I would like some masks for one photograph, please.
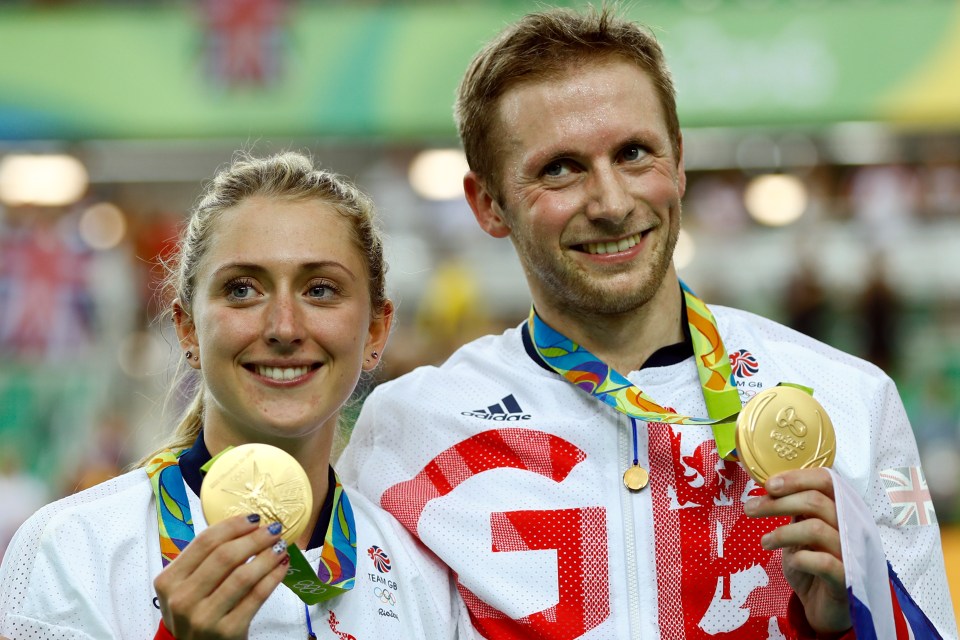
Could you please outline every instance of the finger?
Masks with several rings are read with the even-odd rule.
[[[744,513],[749,516],[756,517],[787,516],[798,519],[819,519],[836,529],[838,525],[836,505],[832,498],[817,490],[809,490],[798,493],[789,494],[779,498],[764,496],[753,498],[744,504]]]
[[[271,549],[262,554],[265,560],[264,564],[269,566],[269,570],[263,574],[246,589],[241,598],[237,599],[231,609],[220,618],[228,635],[242,635],[248,629],[252,620],[268,598],[277,588],[286,576],[289,566],[289,557],[285,552],[276,555]],[[258,557],[255,561],[250,563],[258,562],[262,559]]]
[[[172,630],[174,622],[169,600],[177,593],[182,593],[185,584],[191,591],[187,597],[194,602],[208,595],[209,591],[204,592],[201,585],[192,583],[187,580],[216,546],[234,538],[248,534],[259,527],[259,515],[253,514],[248,516],[235,516],[210,527],[194,538],[173,562],[163,569],[154,581],[154,588],[159,601],[165,624]]]
[[[243,564],[234,568],[217,587],[208,599],[205,605],[209,610],[210,615],[218,617],[228,614],[232,610],[258,585],[263,578],[277,568],[282,562],[285,567],[289,564],[289,558],[285,541],[279,539],[274,545],[263,550]]]
[[[215,619],[229,609],[229,604],[225,605],[222,598],[211,598],[215,591],[235,570],[247,564],[249,560],[268,550],[280,540],[280,526],[271,527],[255,528],[239,538],[230,538],[221,534],[211,535],[208,539],[221,540],[220,544],[208,552],[191,573],[183,576],[183,571],[167,577],[167,597],[159,599],[166,623],[169,616],[174,625],[180,627],[187,625],[192,628],[195,620]],[[197,549],[206,550],[209,544],[202,544]],[[174,566],[183,556],[168,567]],[[201,540],[199,535],[193,542]],[[154,585],[161,579],[159,575]]]
[[[828,470],[824,468],[813,468],[811,469],[800,469],[783,472],[773,476],[768,480],[764,487],[769,495],[775,498],[804,491],[818,491],[834,500],[834,491],[832,478]]]
[[[821,520],[817,519],[805,519],[781,526],[765,534],[761,539],[761,545],[765,550],[784,549],[805,549],[827,553],[832,555],[840,561],[842,557],[840,536],[837,530]]]
[[[280,540],[280,526],[277,524],[256,529],[241,537],[228,540],[213,548],[184,582],[189,583],[189,588],[179,588],[176,595],[187,605],[209,595],[234,571],[262,552],[268,550]]]
[[[846,589],[844,569],[843,563],[831,554],[822,552],[804,549],[797,549],[789,553],[785,551],[783,555],[784,573],[788,574],[792,572],[812,575],[822,580],[830,589],[831,595],[838,600],[846,597]]]
[[[246,535],[260,527],[260,517],[257,513],[246,516],[234,516],[209,527],[194,538],[168,568],[173,577],[188,575],[194,572],[201,563],[217,548],[224,543]]]

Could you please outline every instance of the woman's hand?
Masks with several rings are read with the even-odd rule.
[[[792,516],[792,523],[780,527],[765,535],[761,542],[764,550],[782,549],[783,574],[803,605],[807,620],[813,630],[819,633],[833,633],[845,631],[852,626],[846,589],[836,506],[832,480],[828,470],[817,468],[784,472],[770,478],[765,487],[768,495],[752,499],[744,505],[745,514],[753,517]]]
[[[250,622],[265,601],[286,576],[289,560],[285,544],[280,537],[280,525],[259,528],[259,515],[231,517],[210,527],[197,536],[172,563],[163,570],[154,581],[164,625],[179,640],[190,640],[200,638],[247,638]]]

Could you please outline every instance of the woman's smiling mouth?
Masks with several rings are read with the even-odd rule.
[[[246,369],[251,371],[257,375],[272,381],[283,382],[296,380],[305,376],[312,371],[319,368],[321,364],[318,363],[310,365],[288,366],[243,365]]]

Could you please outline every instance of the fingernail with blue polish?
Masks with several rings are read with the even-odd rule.
[[[282,529],[281,523],[277,522],[272,522],[267,528],[271,534],[276,535],[280,533]]]
[[[251,523],[257,523],[260,521],[261,517],[259,514],[255,513],[250,513],[252,514],[247,515],[247,520]]]
[[[287,547],[287,543],[282,539],[273,545],[272,549],[275,554],[281,554],[285,551]]]

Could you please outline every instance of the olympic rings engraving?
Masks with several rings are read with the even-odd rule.
[[[395,605],[397,601],[395,596],[392,592],[385,588],[375,587],[374,590],[375,596],[382,602],[386,604]]]
[[[308,580],[301,580],[294,584],[292,588],[300,593],[313,594],[323,593],[327,590],[327,586],[321,583]]]

